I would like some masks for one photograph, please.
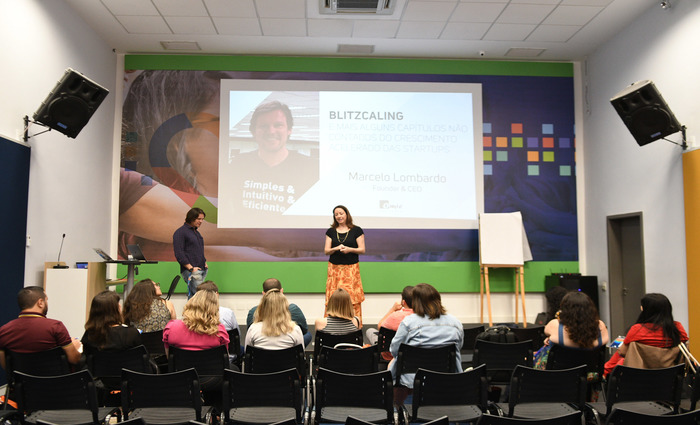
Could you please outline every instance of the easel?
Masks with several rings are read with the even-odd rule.
[[[489,326],[493,326],[490,291],[489,274],[489,268],[513,268],[515,275],[515,322],[518,322],[519,313],[518,296],[521,300],[523,313],[523,327],[527,327],[525,300],[524,275],[524,262],[533,260],[522,221],[521,212],[506,213],[479,214],[480,272],[480,321],[484,323],[483,311],[484,291],[486,295],[488,311]]]
[[[523,327],[527,327],[525,300],[524,279],[524,265],[490,265],[480,264],[480,319],[481,323],[484,323],[483,307],[484,290],[486,293],[488,312],[489,326],[493,326],[490,292],[489,273],[489,268],[513,268],[515,275],[515,321],[518,322],[518,298],[520,294],[522,304],[523,316]]]

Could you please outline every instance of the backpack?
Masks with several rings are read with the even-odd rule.
[[[518,342],[517,336],[511,331],[510,327],[503,325],[497,325],[488,328],[476,336],[476,339],[484,340],[492,342],[503,343],[509,343]]]

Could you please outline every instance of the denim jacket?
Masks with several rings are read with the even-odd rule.
[[[394,337],[389,348],[391,353],[395,359],[398,355],[399,348],[402,343],[413,346],[432,347],[442,346],[450,344],[455,344],[456,348],[456,371],[462,372],[460,351],[462,346],[464,337],[462,324],[458,319],[449,314],[445,314],[435,319],[430,319],[426,316],[420,316],[416,314],[412,314],[402,320]],[[414,374],[402,374],[401,379],[401,384],[409,388],[413,388]],[[396,362],[392,361],[389,368],[395,380],[396,374]]]

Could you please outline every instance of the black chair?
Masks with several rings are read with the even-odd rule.
[[[86,363],[88,368],[96,382],[98,389],[98,401],[101,406],[119,406],[121,401],[119,396],[110,397],[111,391],[121,390],[121,370],[124,368],[143,373],[152,373],[157,372],[153,369],[149,354],[144,346],[141,345],[127,350],[111,351],[97,351],[86,356]]]
[[[666,415],[672,413],[678,413],[685,365],[681,364],[672,367],[660,369],[639,369],[619,365],[615,367],[608,377],[605,402],[589,403],[597,422],[602,424],[602,418],[607,418],[614,408],[618,408],[651,415]]]
[[[482,365],[475,369],[460,373],[444,373],[418,369],[415,376],[413,390],[411,422],[429,422],[440,418],[446,414],[450,422],[474,422],[487,410],[487,386],[486,367]]]
[[[515,335],[518,341],[524,341],[531,340],[531,347],[534,353],[543,346],[545,337],[544,330],[544,326],[540,325],[531,325],[523,329],[522,327],[511,328],[511,332]]]
[[[123,369],[122,374],[122,410],[125,420],[132,418],[142,418],[148,424],[188,425],[189,420],[202,421],[202,403],[197,373],[193,368],[181,371],[163,374],[146,374]]]
[[[97,394],[93,378],[89,371],[85,370],[65,375],[55,376],[38,376],[30,375],[14,370],[15,396],[18,406],[18,410],[26,415],[21,422],[25,424],[35,424],[40,420],[60,424],[93,424],[98,425],[104,422],[108,415],[115,413],[115,408],[98,408]]]
[[[365,348],[333,348],[325,346],[321,347],[316,366],[339,372],[354,374],[364,374],[378,371],[378,356],[377,346],[373,345]]]
[[[700,410],[696,410],[684,413],[672,415],[652,415],[621,409],[615,408],[605,424],[624,425],[662,425],[666,424],[671,425],[697,425],[700,421]]]
[[[395,386],[400,385],[402,375],[415,373],[420,368],[432,371],[451,373],[456,372],[456,348],[454,344],[451,344],[439,347],[429,347],[413,346],[405,344],[401,344],[396,359],[396,375]]]
[[[591,401],[594,388],[602,390],[602,383],[606,354],[606,346],[602,345],[590,350],[571,347],[567,347],[557,344],[551,344],[546,365],[546,370],[557,370],[573,368],[582,365],[586,365],[587,377],[587,401]]]
[[[12,397],[12,393],[14,386],[14,377],[13,372],[17,371],[36,376],[57,376],[71,373],[71,367],[67,359],[65,352],[62,347],[57,347],[52,349],[44,351],[31,353],[20,353],[9,350],[5,350],[6,365],[5,368],[7,383],[6,387],[4,409],[8,408],[7,401]]]
[[[512,343],[499,343],[483,340],[476,340],[473,361],[473,366],[477,367],[483,364],[487,366],[487,374],[492,384],[508,385],[511,375],[516,366],[520,365],[529,367],[533,365],[533,356],[530,341],[524,341]]]
[[[372,423],[350,416],[345,420],[345,425],[371,425]],[[424,425],[449,425],[449,420],[447,416],[443,416],[427,423]]]
[[[485,330],[485,325],[478,325],[476,326],[463,327],[464,334],[463,345],[461,349],[461,353],[462,361],[463,365],[471,365],[473,360],[473,355],[476,341],[476,337]]]
[[[181,274],[177,274],[173,279],[168,290],[167,294],[165,298],[166,300],[170,300],[171,297],[175,291],[177,285],[181,278]]]
[[[291,418],[298,424],[304,422],[304,411],[302,391],[298,373],[294,367],[283,371],[256,374],[236,372],[228,369],[224,372],[222,409],[224,414],[224,424],[231,424],[242,423],[249,424],[268,424],[287,420]]]
[[[507,416],[521,418],[546,418],[565,415],[578,411],[582,413],[585,406],[586,388],[586,366],[582,365],[571,369],[555,370],[540,370],[523,366],[516,366],[513,372],[511,380]]]
[[[238,329],[232,329],[227,331],[229,338],[229,343],[228,348],[230,361],[234,364],[240,369],[242,364],[241,347],[240,334]]]
[[[382,365],[385,370],[386,366],[390,360],[386,360],[382,355],[382,354],[390,351],[391,342],[397,331],[392,330],[382,327],[380,327],[378,331],[377,338],[377,349],[380,354],[379,361]]]
[[[581,412],[577,411],[566,415],[556,416],[558,417],[531,419],[515,418],[493,415],[482,415],[476,425],[559,425],[581,425]]]
[[[147,425],[143,419],[144,418],[132,418],[134,419],[124,420],[117,423],[120,425]],[[55,423],[42,420],[38,420],[36,425],[79,425],[77,424],[57,424]],[[206,424],[201,424],[204,425]]]
[[[312,418],[313,424],[326,423],[344,423],[351,415],[361,420],[377,424],[381,423],[390,424],[394,423],[393,392],[392,377],[390,371],[382,371],[369,374],[355,375],[342,373],[320,368],[316,380],[316,401]]]
[[[195,369],[199,378],[199,384],[203,394],[205,403],[209,405],[218,405],[221,398],[221,387],[224,370],[230,367],[227,346],[219,346],[204,350],[187,350],[169,346],[168,367],[169,372],[173,372],[185,370],[191,368]]]
[[[318,358],[321,346],[325,346],[334,347],[338,344],[345,343],[355,344],[361,346],[363,345],[363,339],[362,330],[359,329],[347,334],[341,334],[337,335],[328,333],[318,330],[315,332],[315,336],[313,352],[313,357],[314,363]]]
[[[145,332],[141,333],[141,339],[142,343],[146,348],[151,358],[158,367],[159,372],[168,372],[168,359],[165,351],[165,347],[163,341],[163,330],[157,330],[159,331]]]
[[[244,373],[265,373],[276,372],[292,368],[296,369],[299,376],[300,382],[303,386],[307,376],[307,372],[304,348],[301,344],[287,349],[275,350],[270,350],[252,346],[247,346],[245,350],[244,361]]]

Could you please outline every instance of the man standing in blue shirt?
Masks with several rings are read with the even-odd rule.
[[[204,252],[204,241],[198,229],[204,221],[205,215],[204,211],[200,208],[191,208],[186,215],[185,223],[173,233],[173,247],[175,256],[180,265],[181,274],[188,286],[188,299],[192,297],[196,291],[197,286],[205,280],[208,269]]]

